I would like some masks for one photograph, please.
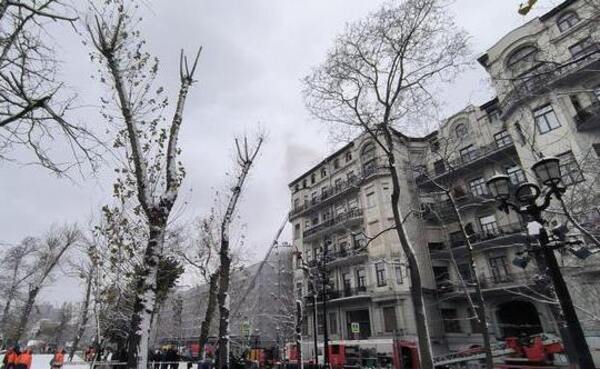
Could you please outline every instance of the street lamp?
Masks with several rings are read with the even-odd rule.
[[[512,210],[533,220],[539,224],[539,242],[541,247],[534,252],[542,251],[547,267],[547,271],[551,279],[564,316],[570,338],[577,349],[576,359],[580,369],[595,368],[587,342],[574,308],[572,300],[553,250],[566,244],[560,240],[551,246],[549,233],[544,226],[547,222],[542,216],[542,212],[548,208],[553,197],[560,200],[566,189],[561,185],[561,174],[559,158],[549,157],[540,160],[533,165],[532,169],[538,181],[544,185],[548,192],[543,196],[539,185],[532,183],[525,183],[519,186],[514,194],[518,203],[511,202],[511,185],[509,177],[505,175],[495,175],[486,182],[491,194],[500,204],[500,209],[508,213]],[[538,204],[538,198],[542,198],[542,203]]]

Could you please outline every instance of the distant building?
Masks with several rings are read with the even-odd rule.
[[[545,332],[557,332],[557,324],[547,304],[536,293],[540,289],[535,262],[521,269],[512,262],[530,242],[523,219],[513,213],[505,214],[489,196],[485,181],[498,172],[507,174],[515,186],[527,181],[536,182],[530,168],[540,155],[559,157],[570,207],[587,228],[600,233],[600,63],[598,9],[592,9],[586,1],[570,0],[507,34],[477,60],[490,75],[498,96],[480,106],[470,106],[448,118],[438,130],[424,137],[408,137],[396,132],[397,167],[402,190],[400,207],[406,218],[406,228],[417,253],[422,275],[431,333],[436,353],[462,349],[482,342],[479,325],[464,293],[464,285],[472,293],[472,278],[464,253],[465,241],[445,195],[434,185],[434,181],[450,187],[475,250],[476,271],[482,283],[491,333],[497,341],[507,336]],[[327,317],[322,315],[322,301],[317,302],[317,321],[319,341],[326,323],[331,340],[362,340],[390,345],[394,337],[415,341],[416,335],[406,265],[397,237],[393,232],[387,232],[365,248],[366,237],[378,234],[393,224],[390,204],[391,180],[381,150],[370,136],[362,134],[290,183],[291,201],[290,221],[293,228],[293,244],[311,268],[325,262],[329,280]],[[600,261],[597,255],[581,261],[570,254],[562,254],[561,260],[570,285],[590,342],[600,339],[600,323],[596,318],[600,312]],[[303,332],[306,341],[313,338],[313,309],[311,284],[295,257],[294,285],[298,297],[304,298],[306,305]],[[552,227],[565,219],[549,214]],[[352,323],[358,324],[359,333],[352,333]],[[448,246],[457,263],[454,268]]]
[[[285,243],[274,248],[269,258],[258,274],[262,262],[256,263],[235,272],[232,276],[230,293],[231,297],[231,308],[230,329],[233,349],[246,345],[254,347],[267,347],[282,346],[284,342],[291,340],[294,327],[295,308],[292,291],[291,261],[292,263],[291,247]],[[204,283],[195,287],[175,292],[160,309],[151,339],[154,345],[170,344],[189,345],[198,342],[202,323],[206,309],[208,294],[208,286]],[[218,331],[219,313],[217,309],[210,330],[211,343],[216,341]],[[255,279],[254,284],[244,301],[241,301],[243,295]],[[177,299],[182,301],[181,316],[177,312]]]

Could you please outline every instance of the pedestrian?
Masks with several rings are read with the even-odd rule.
[[[3,368],[6,369],[15,369],[16,363],[17,358],[18,356],[15,350],[15,347],[11,346],[7,349],[7,351],[3,359]]]
[[[60,346],[55,353],[50,363],[51,369],[59,369],[63,366],[64,362],[64,349]]]
[[[31,368],[32,358],[32,349],[28,347],[17,357],[16,362],[16,369],[29,369]]]

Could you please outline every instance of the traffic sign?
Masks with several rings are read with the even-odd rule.
[[[359,323],[355,322],[352,322],[351,325],[351,332],[354,333],[360,333],[360,327]]]

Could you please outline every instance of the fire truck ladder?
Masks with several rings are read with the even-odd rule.
[[[433,360],[434,366],[444,366],[469,361],[485,359],[485,353],[480,348],[451,353],[435,357]],[[493,357],[500,357],[516,353],[514,349],[507,347],[506,343],[502,342],[491,346]],[[543,335],[543,344],[546,345],[562,342],[559,338],[548,335]]]

